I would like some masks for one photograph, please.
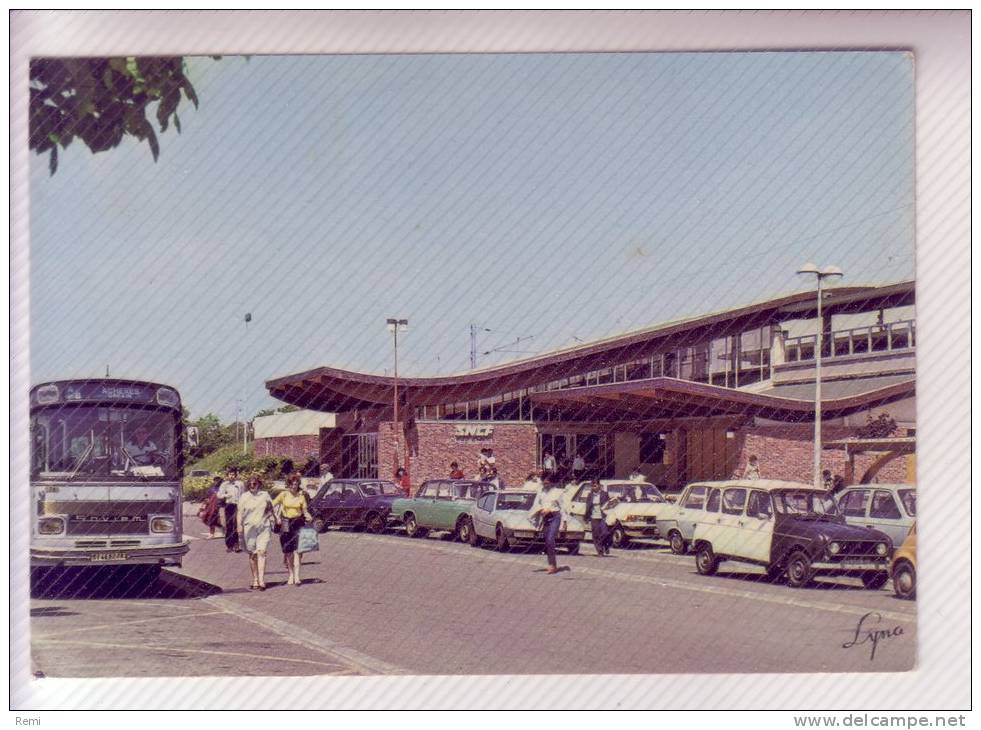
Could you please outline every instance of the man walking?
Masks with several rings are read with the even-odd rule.
[[[556,543],[561,527],[563,507],[562,503],[564,492],[558,479],[553,476],[547,480],[545,488],[537,495],[531,511],[531,517],[540,516],[541,518],[547,556],[549,566],[546,572],[551,575],[558,572],[556,553]]]
[[[609,533],[605,520],[605,506],[609,500],[609,495],[602,487],[599,480],[593,478],[590,489],[587,495],[585,516],[590,526],[594,546],[597,556],[603,557],[610,555],[610,544]]]
[[[244,489],[244,485],[238,478],[238,470],[234,467],[229,467],[226,472],[227,476],[220,486],[217,495],[219,503],[223,505],[225,518],[225,543],[227,552],[241,552],[239,545],[239,536],[237,528],[237,508],[239,499]]]

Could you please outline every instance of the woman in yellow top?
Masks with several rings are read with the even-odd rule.
[[[297,586],[301,585],[300,571],[301,555],[297,550],[300,529],[312,518],[308,510],[306,495],[300,490],[301,478],[298,473],[292,473],[287,480],[287,489],[279,494],[273,501],[277,522],[281,527],[280,540],[285,562],[289,575],[288,584]]]

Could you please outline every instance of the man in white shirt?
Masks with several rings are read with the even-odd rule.
[[[646,482],[646,476],[638,469],[640,468],[635,468],[632,472],[628,477],[630,481],[641,482]]]
[[[163,457],[158,447],[150,437],[148,429],[144,426],[137,426],[125,443],[125,450],[136,466],[146,466],[160,463]]]
[[[573,461],[573,476],[577,481],[582,479],[586,468],[585,462],[580,452],[577,452]]]
[[[226,478],[219,487],[217,494],[218,504],[223,505],[225,518],[225,543],[227,552],[241,552],[237,527],[237,504],[244,488],[243,484],[238,478],[238,470],[234,467],[229,467],[226,473]]]
[[[541,516],[549,567],[546,572],[551,575],[559,572],[556,557],[556,541],[560,531],[562,519],[564,491],[560,483],[554,476],[546,480],[545,488],[540,491],[536,497],[531,510],[531,516]]]

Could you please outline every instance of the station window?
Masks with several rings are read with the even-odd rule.
[[[666,440],[666,434],[659,432],[643,433],[640,438],[640,463],[647,464],[663,464],[667,441]]]

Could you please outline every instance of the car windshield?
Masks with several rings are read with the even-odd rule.
[[[32,442],[32,473],[35,477],[66,479],[99,477],[110,478],[177,478],[179,469],[176,457],[176,439],[179,415],[170,411],[128,407],[105,407],[84,405],[55,407],[36,411],[31,418]]]
[[[366,496],[376,496],[380,495],[397,496],[405,493],[390,482],[374,482],[376,483],[362,484],[361,487],[362,493]]]
[[[808,518],[836,517],[840,514],[832,497],[826,493],[812,490],[780,490],[772,493],[773,500],[777,513],[782,514]]]
[[[534,502],[536,494],[531,493],[502,493],[498,495],[497,510],[510,510],[525,511],[530,510]]]
[[[900,499],[905,509],[909,516],[914,517],[916,516],[916,494],[915,490],[909,489],[902,489],[898,491]]]
[[[665,498],[654,485],[643,483],[624,483],[607,485],[606,490],[611,498],[616,497],[621,503],[641,503],[664,502]]]

